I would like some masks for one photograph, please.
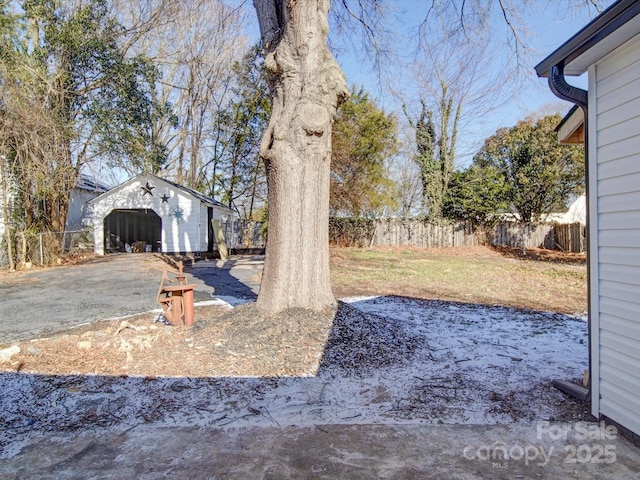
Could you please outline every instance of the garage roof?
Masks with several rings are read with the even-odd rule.
[[[197,198],[203,202],[213,205],[231,210],[231,208],[214,199],[203,194],[197,191],[174,182],[169,180],[155,177],[175,187],[176,188]]]
[[[149,178],[157,180],[157,181],[166,183],[177,190],[180,190],[190,196],[194,197],[198,200],[206,204],[229,210],[230,212],[234,212],[234,210],[218,201],[197,191],[174,182],[157,176],[152,174],[141,174],[134,177],[108,191],[105,192],[89,201],[89,203],[96,203],[101,201],[106,196],[110,195],[115,191],[124,187],[139,178]]]

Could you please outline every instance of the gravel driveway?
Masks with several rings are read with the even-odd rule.
[[[167,264],[158,257],[152,254],[107,255],[85,264],[41,269],[15,274],[3,273],[0,277],[0,347],[13,341],[38,337],[89,322],[144,312],[158,307],[156,297],[162,271],[168,268]],[[206,294],[201,287],[200,293]]]

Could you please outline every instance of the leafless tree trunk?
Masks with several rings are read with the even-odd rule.
[[[421,203],[421,189],[420,170],[413,158],[414,154],[415,132],[407,127],[401,132],[400,141],[400,146],[398,154],[392,157],[391,170],[391,177],[394,181],[396,185],[396,194],[398,201],[398,208],[396,212],[402,219],[407,220],[420,214]]]
[[[0,176],[2,192],[2,212],[7,250],[9,265],[9,269],[12,273],[15,269],[15,264],[13,256],[13,242],[9,215],[10,215],[8,203],[8,191],[7,170],[5,167],[6,158],[4,155],[0,155]]]
[[[329,245],[328,232],[331,143],[331,123],[338,106],[348,95],[343,73],[327,47],[329,0],[254,0],[266,55],[265,66],[268,72],[272,103],[271,119],[261,142],[260,154],[265,161],[267,171],[269,214],[268,241],[262,285],[257,301],[258,308],[269,313],[298,307],[319,310],[336,305],[329,279]]]
[[[209,146],[219,127],[216,123],[217,112],[228,102],[233,63],[241,58],[248,45],[248,41],[244,34],[247,7],[230,2],[202,0],[111,0],[116,6],[123,23],[130,26],[127,47],[131,53],[145,53],[161,71],[161,77],[155,87],[155,101],[161,105],[171,105],[172,116],[157,119],[154,129],[161,144],[165,145],[168,159],[164,174],[171,174],[176,181],[197,189],[203,189],[211,176],[206,164],[206,159],[216,157],[215,147]],[[139,173],[136,169],[126,165],[121,166],[133,173]]]

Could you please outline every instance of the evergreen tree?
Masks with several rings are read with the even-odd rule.
[[[393,183],[388,177],[386,161],[396,152],[396,119],[377,107],[364,90],[352,88],[352,95],[340,108],[335,118],[332,133],[330,209],[333,214],[353,216],[378,216],[385,207],[394,207]]]
[[[584,154],[581,146],[559,145],[555,129],[562,119],[560,115],[552,115],[536,120],[528,118],[517,123],[514,127],[501,129],[485,141],[484,145],[474,159],[474,164],[481,169],[494,169],[502,178],[506,187],[506,199],[512,212],[517,213],[519,220],[525,224],[537,223],[546,214],[565,210],[570,196],[583,192],[585,179]]]
[[[27,0],[12,13],[4,9],[2,17],[4,25],[13,18],[18,31],[15,37],[3,35],[1,66],[3,81],[0,93],[2,102],[0,140],[3,154],[10,159],[9,169],[20,182],[18,189],[24,212],[25,228],[59,231],[64,229],[70,192],[82,167],[91,160],[125,156],[143,171],[157,171],[164,161],[163,146],[155,140],[151,126],[153,117],[163,111],[151,99],[151,91],[156,80],[156,71],[149,61],[141,56],[129,58],[117,42],[124,34],[124,29],[110,12],[106,0],[89,0],[79,3],[50,0]]]
[[[500,219],[500,214],[508,211],[509,205],[507,198],[508,187],[504,178],[496,168],[491,166],[481,167],[473,163],[468,169],[453,173],[443,204],[443,216],[452,220],[468,221],[477,226],[489,226]]]

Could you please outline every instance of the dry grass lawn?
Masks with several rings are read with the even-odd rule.
[[[518,249],[497,249],[486,247],[462,247],[446,249],[383,248],[369,249],[333,248],[331,257],[332,283],[336,297],[363,295],[391,295],[489,305],[499,305],[518,308],[566,313],[583,313],[587,311],[586,256],[579,254],[570,254],[533,248],[523,257]]]

